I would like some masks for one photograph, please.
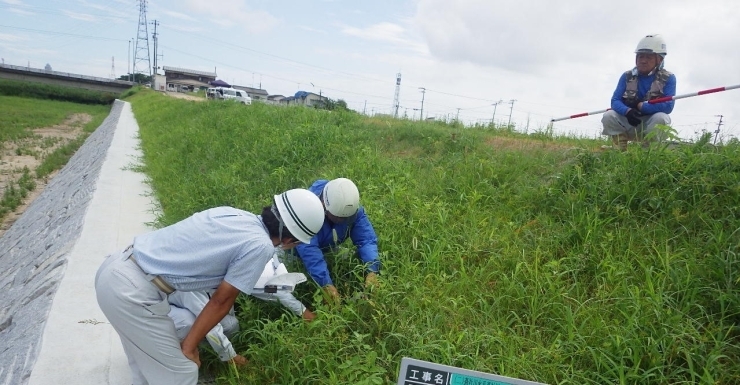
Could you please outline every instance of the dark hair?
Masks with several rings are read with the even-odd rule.
[[[263,222],[268,231],[270,237],[276,238],[280,236],[279,232],[280,230],[280,220],[273,212],[271,206],[264,206],[261,214]],[[283,226],[282,235],[283,238],[289,238],[296,239],[289,230],[286,226]]]

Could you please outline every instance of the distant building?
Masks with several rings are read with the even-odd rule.
[[[269,95],[267,98],[267,100],[273,102],[278,103],[282,100],[285,99],[285,96],[281,95]]]
[[[263,89],[254,88],[250,87],[233,85],[232,88],[241,90],[246,91],[250,98],[254,101],[266,102],[268,99],[268,92]]]
[[[154,74],[153,76],[152,89],[164,92],[166,89],[166,76],[164,75],[158,74]]]
[[[302,91],[298,91],[295,95],[292,101],[291,101],[286,104],[295,104],[302,105],[310,107],[322,107],[329,99],[325,96],[311,92]]]
[[[167,87],[167,91],[176,91],[189,90],[206,89],[210,86],[207,84],[211,81],[215,81],[217,76],[215,72],[209,72],[173,67],[164,66],[163,68],[165,75]]]
[[[279,100],[278,103],[282,105],[295,105],[296,103],[296,98],[293,96],[288,96],[290,97],[285,97]]]

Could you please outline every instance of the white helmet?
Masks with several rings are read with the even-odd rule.
[[[359,209],[359,192],[355,184],[350,180],[346,178],[338,178],[330,181],[324,186],[322,194],[324,207],[331,214],[337,217],[346,218],[355,215]]]
[[[274,202],[280,217],[281,225],[284,224],[293,236],[303,243],[310,243],[311,239],[321,228],[323,224],[325,214],[321,202],[315,194],[305,189],[293,189],[274,196]]]
[[[667,50],[665,42],[663,38],[660,34],[653,34],[651,35],[647,35],[641,39],[636,48],[635,51],[636,54],[641,53],[653,53],[658,54],[664,58],[667,54]]]

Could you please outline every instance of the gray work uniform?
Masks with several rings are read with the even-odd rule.
[[[213,290],[206,291],[176,291],[168,296],[168,301],[171,306],[168,316],[173,320],[175,327],[177,336],[180,341],[184,340],[191,328],[197,316],[203,309],[209,300]],[[239,330],[239,325],[235,315],[233,305],[228,314],[215,326],[210,330],[206,336],[206,340],[222,361],[228,361],[232,359],[237,355],[228,337]]]
[[[645,116],[640,117],[642,124],[637,127],[631,125],[626,116],[621,115],[612,109],[603,114],[602,119],[603,129],[601,134],[611,136],[625,134],[631,140],[642,139],[652,132],[657,124],[670,125],[671,121],[669,114],[660,112]],[[662,140],[661,135],[658,135],[657,140]]]
[[[110,255],[99,268],[94,282],[99,306],[120,337],[131,368],[134,385],[168,385],[173,384],[196,385],[198,376],[198,367],[182,353],[173,321],[168,315],[170,308],[166,294],[151,282],[152,277],[159,276],[176,290],[191,291],[215,289],[224,281],[249,295],[268,261],[276,250],[260,217],[248,212],[229,207],[221,207],[203,211],[170,226],[135,237],[132,248]]]

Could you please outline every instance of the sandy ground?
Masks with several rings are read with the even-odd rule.
[[[169,96],[184,99],[198,101],[204,101],[207,99],[203,96],[197,96],[191,93],[171,92],[164,92]]]
[[[19,140],[0,143],[0,195],[4,192],[9,183],[16,183],[23,174],[24,169],[28,169],[31,175],[35,178],[35,170],[50,153],[83,134],[83,127],[93,118],[88,114],[77,113],[72,115],[60,124],[49,127],[34,129],[31,137]],[[36,188],[29,192],[21,205],[13,212],[6,215],[0,222],[0,236],[20,217],[28,206],[44,189],[49,181],[57,173],[55,172],[45,177],[35,180]]]

